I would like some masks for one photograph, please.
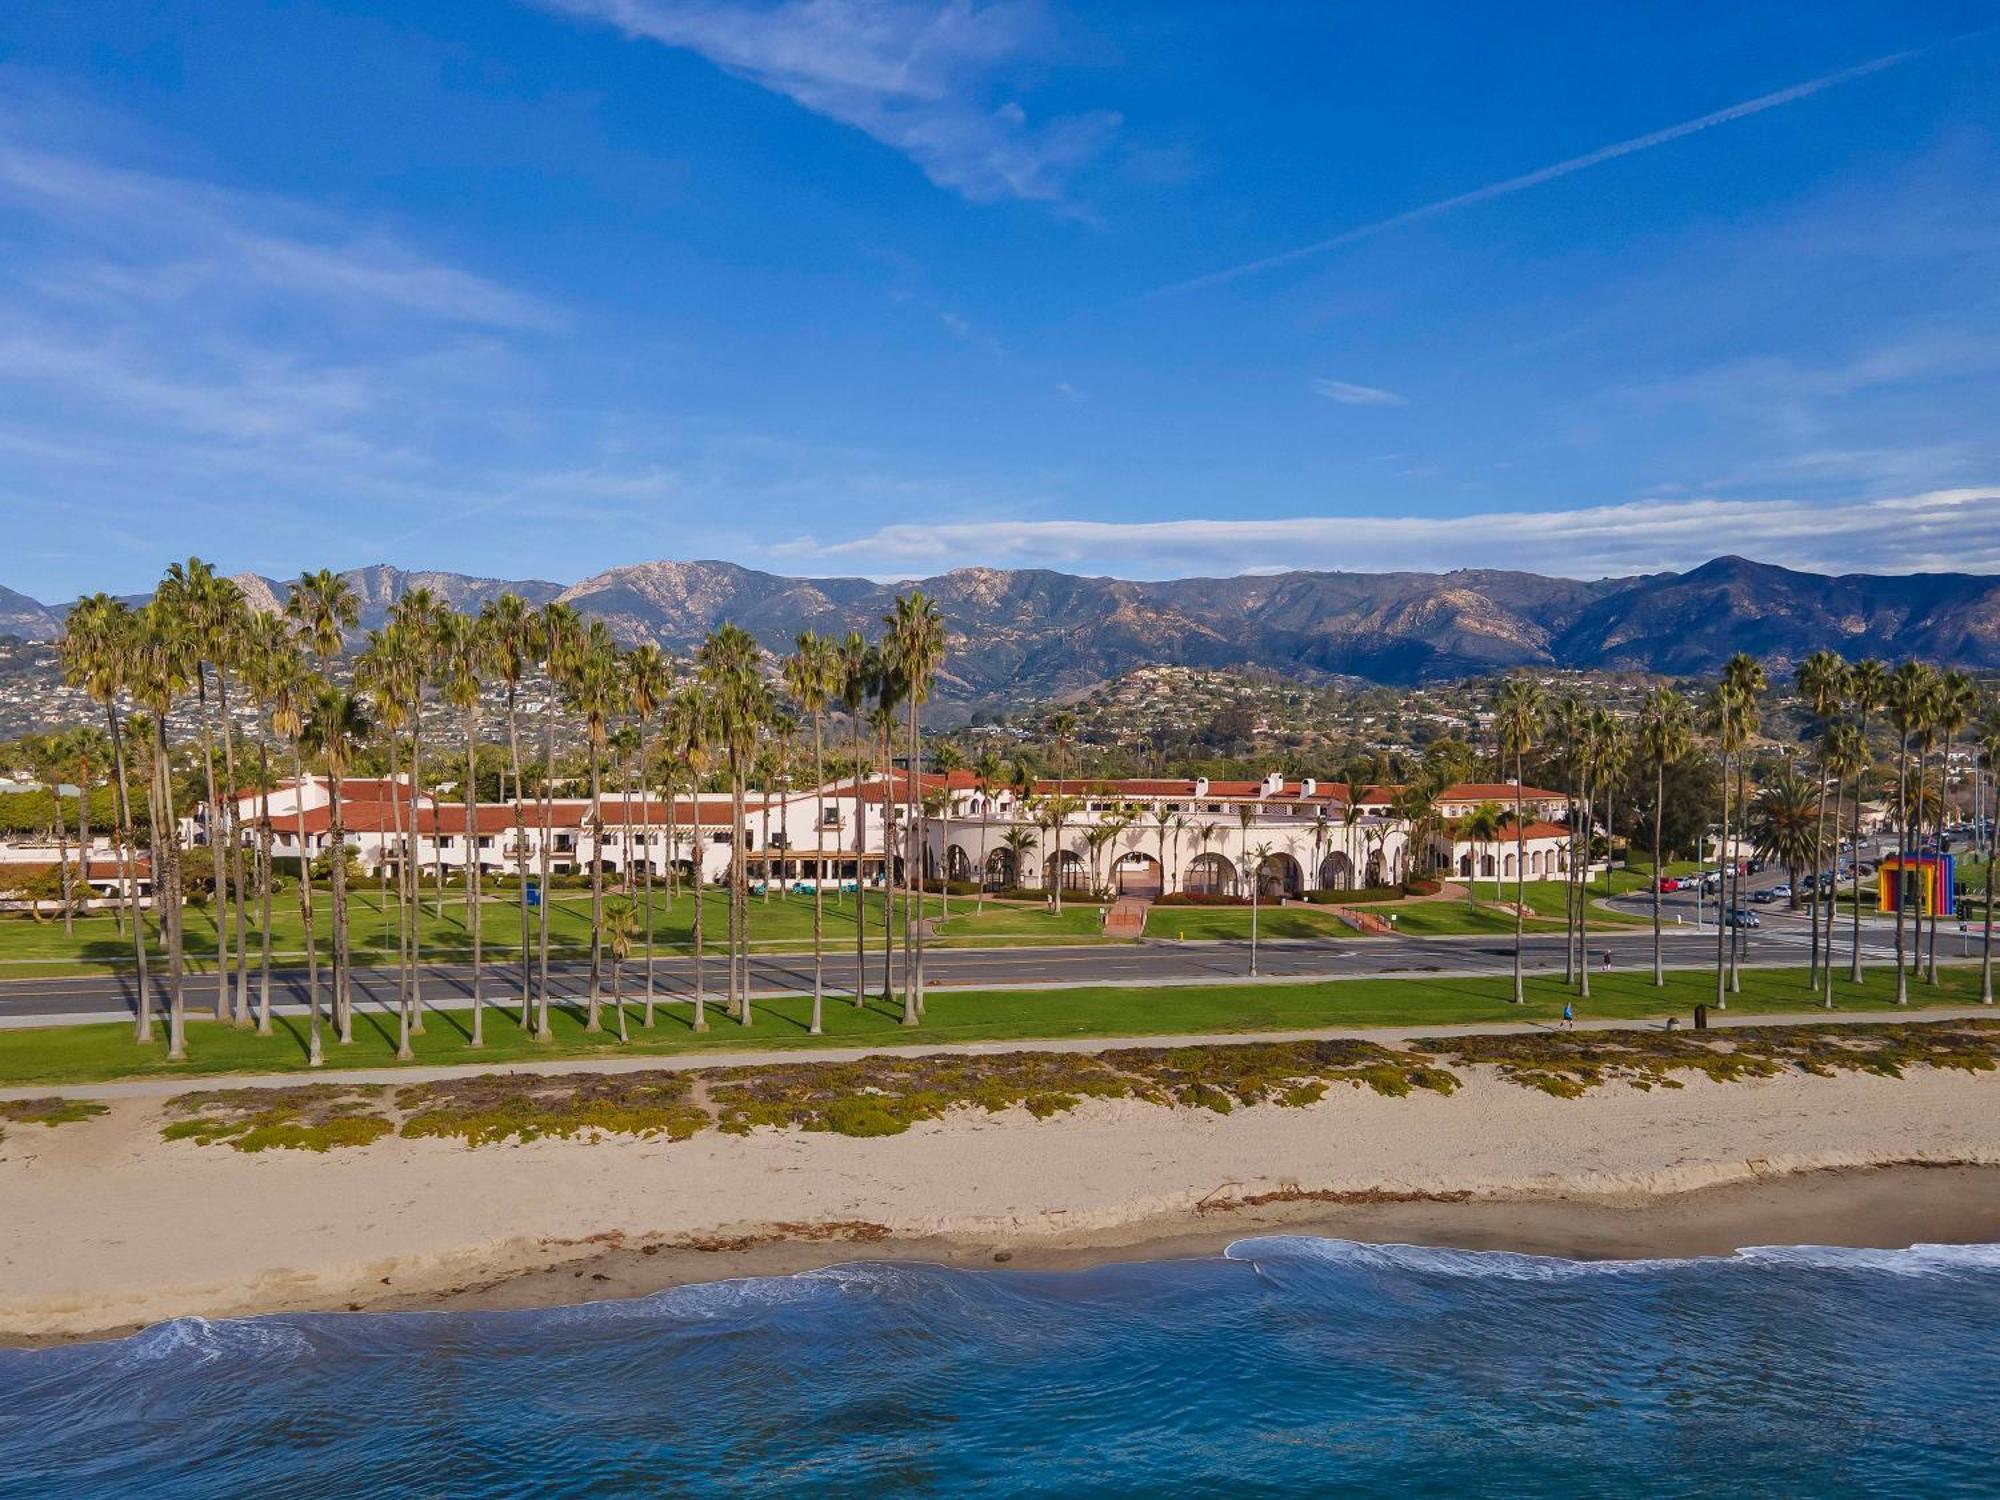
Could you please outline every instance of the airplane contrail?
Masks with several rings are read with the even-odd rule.
[[[1521,191],[1631,154],[1661,146],[1711,128],[1804,99],[1841,84],[1890,69],[1931,49],[1920,48],[1890,54],[1674,125],[1615,143],[1563,161],[1453,196],[1296,248],[1156,289],[1145,296],[1146,300],[1226,283],[1295,262],[1464,207]]]

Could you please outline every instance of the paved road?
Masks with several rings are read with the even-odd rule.
[[[926,955],[927,977],[936,987],[1033,988],[1088,984],[1198,983],[1242,980],[1249,972],[1248,942],[1147,942],[1136,945],[933,950]],[[1261,978],[1337,978],[1405,974],[1477,974],[1509,971],[1512,963],[1511,940],[1503,937],[1439,938],[1361,938],[1259,943],[1258,972]],[[0,981],[0,1025],[35,1019],[80,1021],[132,1014],[137,988],[128,975]],[[811,990],[811,956],[788,954],[753,958],[750,983],[758,995]],[[1617,968],[1650,962],[1651,930],[1623,929],[1590,935],[1594,963],[1609,951]],[[470,977],[467,965],[425,966],[425,1000],[445,1007],[470,1003]],[[1669,928],[1665,937],[1669,963],[1701,964],[1712,951],[1712,937],[1689,927]],[[357,1004],[393,1005],[397,975],[391,967],[356,970]],[[655,978],[660,994],[681,999],[693,994],[693,960],[680,956],[658,960]],[[1529,937],[1523,963],[1534,972],[1561,968],[1564,943],[1560,934]],[[490,1004],[519,996],[518,970],[511,965],[487,965],[484,992]],[[1761,962],[1790,961],[1804,940],[1781,932],[1754,944],[1750,955]],[[274,973],[274,1003],[283,1008],[305,1005],[304,970]],[[551,966],[552,988],[560,998],[586,993],[587,968],[579,963]],[[852,993],[852,953],[829,956],[825,977],[829,993]],[[212,1005],[215,980],[205,976],[188,980],[187,1003],[194,1010]],[[712,956],[704,962],[704,983],[712,995],[726,980],[726,962]],[[641,966],[635,962],[625,971],[628,996],[643,988]],[[868,977],[874,987],[881,983],[881,953],[871,950]],[[892,972],[900,979],[900,955]]]

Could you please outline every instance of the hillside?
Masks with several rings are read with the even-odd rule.
[[[2000,670],[2000,579],[1964,574],[1826,577],[1725,556],[1691,571],[1585,582],[1519,571],[1465,570],[1442,574],[1296,572],[1265,576],[1134,581],[1037,570],[962,569],[926,579],[887,584],[861,578],[792,578],[716,561],[652,562],[616,567],[567,587],[374,566],[345,574],[363,600],[363,627],[377,625],[393,600],[421,585],[466,610],[509,588],[538,604],[558,597],[605,621],[627,642],[651,641],[683,654],[724,619],[743,625],[770,650],[784,652],[800,630],[875,634],[895,595],[915,583],[937,599],[951,638],[942,698],[966,700],[1078,692],[1144,665],[1263,669],[1295,676],[1349,675],[1392,684],[1436,680],[1521,665],[1689,673],[1712,669],[1736,649],[1750,650],[1781,666],[1825,645],[1844,654],[1917,655],[1939,663]],[[0,631],[43,638],[56,627],[57,611],[0,589]],[[281,605],[285,585],[248,575],[238,580],[258,608]]]

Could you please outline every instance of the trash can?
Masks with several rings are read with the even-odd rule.
[[[1698,1003],[1694,1010],[1693,1024],[1695,1030],[1706,1030],[1708,1025],[1708,1006],[1704,1003]]]

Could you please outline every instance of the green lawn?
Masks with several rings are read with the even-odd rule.
[[[1251,909],[1233,906],[1171,905],[1150,908],[1145,935],[1156,940],[1247,940],[1250,933]],[[1353,937],[1358,935],[1329,911],[1302,906],[1279,907],[1263,906],[1256,912],[1259,938],[1302,938]]]
[[[1083,987],[1041,992],[936,992],[923,1025],[905,1030],[896,1009],[877,1000],[858,1010],[842,999],[828,1000],[824,1039],[806,1034],[806,997],[756,1003],[754,1027],[745,1030],[713,1006],[709,1034],[692,1034],[685,1005],[665,1008],[653,1033],[639,1031],[637,1007],[632,1008],[633,1044],[584,1034],[578,1012],[558,1012],[555,1042],[539,1048],[521,1034],[503,1009],[488,1011],[488,1047],[476,1053],[465,1046],[469,1015],[456,1011],[433,1014],[417,1047],[420,1063],[495,1065],[526,1058],[652,1055],[758,1047],[786,1050],[825,1045],[970,1042],[1060,1037],[1141,1038],[1161,1034],[1235,1033],[1347,1026],[1425,1027],[1467,1022],[1552,1020],[1570,993],[1557,978],[1529,978],[1527,1005],[1511,1006],[1507,977],[1407,977],[1292,984],[1229,984],[1133,988]],[[263,1038],[210,1021],[190,1022],[190,1062],[168,1066],[162,1041],[141,1050],[125,1023],[0,1031],[0,1085],[79,1083],[131,1077],[185,1077],[248,1072],[304,1071],[304,1021],[285,1016],[275,1037]],[[1628,1019],[1687,1012],[1712,994],[1712,973],[1676,970],[1659,990],[1639,971],[1593,976],[1593,996],[1578,1006],[1582,1018]],[[1821,1014],[1802,969],[1745,969],[1738,1010]],[[328,1041],[329,1067],[393,1065],[394,1022],[375,1012],[357,1012],[356,1041],[344,1049]],[[1912,981],[1914,1005],[1967,1003],[1977,996],[1976,966],[1946,969],[1937,988]],[[1891,1009],[1893,977],[1877,969],[1859,990],[1841,983],[1836,994],[1844,1011]]]
[[[952,897],[949,917],[935,925],[933,941],[944,947],[976,946],[990,942],[998,945],[1103,941],[1103,905],[1066,905],[1059,915],[1036,903],[987,903],[983,911],[976,909],[976,897]]]
[[[130,965],[131,939],[118,934],[109,913],[77,918],[73,935],[66,935],[58,919],[39,924],[25,915],[0,916],[0,961],[49,960],[84,966]],[[753,946],[763,951],[810,946],[814,907],[810,892],[773,893],[768,901],[754,893],[750,899],[749,925]],[[350,893],[351,942],[358,958],[393,959],[396,950],[394,897],[386,900],[371,882]],[[426,958],[470,957],[470,933],[463,894],[446,892],[441,915],[431,897],[423,901],[423,950]],[[553,892],[549,909],[552,952],[574,957],[588,952],[590,926],[588,892]],[[489,896],[480,909],[485,956],[498,960],[515,955],[519,944],[519,907],[514,895]],[[694,897],[686,892],[670,903],[663,887],[655,886],[653,934],[662,951],[691,950]],[[197,971],[208,966],[215,952],[216,909],[188,907],[184,914],[185,951]],[[304,956],[303,926],[295,895],[273,903],[272,939],[276,954]],[[825,929],[830,947],[852,946],[859,897],[829,893],[825,903]],[[703,895],[705,940],[712,943],[724,928],[727,892],[712,889]],[[315,892],[315,941],[323,957],[331,952],[331,897]],[[873,892],[865,898],[871,932],[882,929],[882,896]],[[254,908],[249,914],[250,950],[256,954],[261,940]],[[58,971],[38,963],[12,972],[47,974]],[[941,903],[932,896],[924,909],[936,915]],[[156,941],[148,945],[155,954],[163,952]]]

